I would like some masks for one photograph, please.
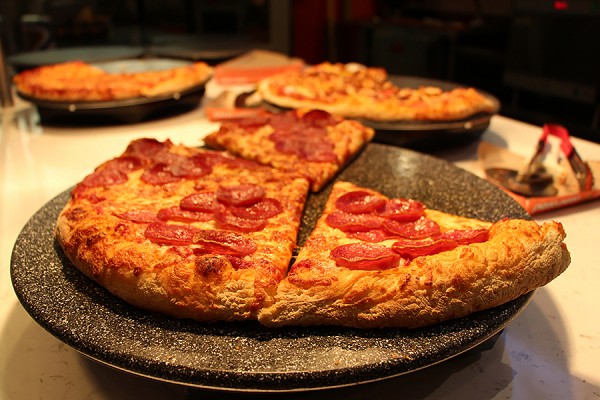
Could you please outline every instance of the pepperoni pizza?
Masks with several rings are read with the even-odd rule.
[[[303,178],[218,152],[196,149],[148,139],[142,139],[131,143],[122,155],[101,165],[73,189],[71,198],[58,219],[56,236],[67,257],[85,274],[119,297],[139,307],[175,316],[207,321],[255,319],[258,311],[274,296],[278,282],[286,273],[295,243],[309,183]]]
[[[204,141],[209,146],[226,150],[234,154],[283,171],[296,172],[308,179],[313,192],[319,192],[351,158],[373,138],[375,131],[355,121],[342,119],[320,110],[303,111],[293,110],[278,114],[260,113],[252,117],[241,118],[222,123],[219,130],[205,137]]]
[[[552,280],[567,268],[570,261],[561,224],[551,222],[540,225],[532,221],[507,220],[491,223],[435,211],[414,200],[387,197],[375,191],[346,182],[334,183],[320,219],[301,249],[294,249],[310,184],[303,175],[266,166],[221,152],[188,147],[142,138],[131,143],[122,155],[102,164],[73,188],[70,200],[59,215],[56,230],[57,241],[67,258],[81,271],[120,298],[136,306],[175,317],[209,321],[257,320],[267,326],[328,324],[365,328],[426,326],[505,303]]]
[[[452,215],[427,208],[418,201],[396,198],[390,199],[375,191],[346,182],[336,182],[321,217],[296,258],[287,276],[279,285],[273,304],[260,311],[259,320],[267,326],[296,325],[338,325],[363,328],[400,327],[414,328],[430,325],[503,304],[549,282],[565,270],[570,262],[569,254],[563,242],[565,234],[560,224],[552,222],[540,226],[533,221],[507,220],[491,223]]]
[[[394,84],[388,78],[387,73],[383,68],[367,67],[353,63],[348,64],[324,62],[301,70],[286,71],[260,81],[257,90],[259,97],[271,104],[286,108],[298,108],[321,109],[340,116],[384,122],[399,121],[446,121],[463,119],[481,113],[493,113],[497,106],[493,100],[473,88],[458,88],[446,90],[436,86],[427,86],[416,88],[400,87]]]
[[[135,72],[109,73],[97,67],[82,61],[70,61],[62,63],[44,66],[24,71],[16,75],[13,79],[19,93],[43,100],[66,101],[109,101],[145,97],[150,97],[180,92],[205,82],[212,75],[212,68],[204,62],[197,62],[187,65],[166,69]]]

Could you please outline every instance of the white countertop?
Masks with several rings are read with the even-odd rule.
[[[36,111],[18,100],[13,108],[2,110],[0,137],[0,351],[0,400],[62,399],[178,399],[263,398],[260,394],[229,394],[199,390],[140,377],[102,365],[85,357],[61,342],[38,325],[21,306],[14,293],[9,274],[11,251],[19,232],[31,216],[51,199],[77,182],[104,160],[119,155],[132,139],[142,137],[169,138],[174,142],[194,146],[202,144],[202,137],[218,126],[204,120],[201,108],[161,120],[116,127],[78,128],[41,126],[36,121]],[[541,215],[536,220],[554,219],[562,223],[568,235],[566,242],[572,254],[572,263],[567,271],[547,286],[537,290],[530,304],[504,331],[491,349],[459,356],[440,364],[410,374],[373,383],[333,390],[280,395],[275,398],[347,399],[397,397],[408,399],[600,399],[600,319],[597,312],[600,307],[597,227],[600,223],[600,202],[596,201]],[[514,152],[528,157],[541,132],[539,128],[496,115],[482,139],[507,147]],[[476,157],[477,141],[463,146],[432,153],[476,174],[482,175]],[[600,160],[600,145],[575,139],[575,146],[584,159]]]

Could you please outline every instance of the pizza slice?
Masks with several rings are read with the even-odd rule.
[[[57,242],[75,267],[117,296],[138,307],[172,316],[203,321],[256,319],[257,312],[265,304],[270,304],[278,283],[285,275],[294,249],[308,187],[305,179],[223,153],[198,149],[150,139],[141,139],[131,143],[122,155],[104,163],[74,187],[70,200],[58,218],[56,230]]]
[[[460,317],[505,303],[549,282],[563,272],[570,263],[570,255],[563,242],[565,234],[560,223],[550,222],[542,225],[526,220],[503,220],[493,223],[457,216],[427,208],[418,201],[386,197],[376,191],[360,187],[348,182],[337,182],[333,187],[322,215],[299,253],[286,278],[280,283],[273,303],[259,312],[259,321],[268,326],[297,325],[338,325],[363,328],[402,327],[412,328],[425,326]]]
[[[348,118],[356,118],[382,122],[405,121],[442,121],[459,120],[481,113],[493,113],[498,107],[495,100],[473,88],[461,87],[445,90],[438,86],[406,87],[399,87],[389,80],[386,72],[383,68],[368,67],[354,63],[343,64],[326,62],[308,67],[302,70],[288,71],[266,78],[259,83],[257,93],[263,100],[278,107],[293,108],[308,108],[319,109]]]
[[[271,166],[279,170],[297,173],[309,180],[312,192],[318,192],[374,137],[374,131],[355,121],[342,119],[320,110],[292,110],[281,113],[260,113],[254,116],[223,122],[219,130],[208,135],[204,140],[208,146],[219,149],[224,149],[233,154],[262,164]]]

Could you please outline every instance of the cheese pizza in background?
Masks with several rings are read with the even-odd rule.
[[[318,192],[374,137],[374,131],[356,121],[342,119],[320,110],[303,111],[293,110],[277,114],[264,112],[223,122],[219,130],[205,137],[204,141],[208,146],[219,149],[224,149],[233,154],[284,171],[298,173],[310,181],[312,192]]]
[[[203,83],[209,79],[212,73],[212,67],[203,62],[197,62],[186,65],[163,69],[134,72],[123,72],[109,73],[100,68],[82,61],[71,61],[63,63],[44,66],[24,71],[16,75],[13,79],[19,93],[41,100],[68,101],[76,102],[81,101],[108,101],[128,99],[140,97],[150,97],[179,92]]]
[[[301,249],[286,278],[279,284],[274,304],[263,309],[259,314],[260,323],[270,326],[297,325],[337,325],[361,328],[379,328],[392,327],[413,328],[431,325],[504,304],[549,282],[563,272],[570,263],[570,255],[563,242],[565,233],[560,224],[551,222],[540,225],[532,221],[513,219],[493,223],[457,216],[427,208],[420,202],[408,199],[390,199],[375,191],[346,182],[336,182],[333,187],[325,208],[313,231]]]
[[[398,87],[389,80],[386,70],[380,68],[368,67],[354,63],[345,64],[325,62],[299,70],[283,72],[260,81],[257,90],[258,95],[266,102],[282,108],[297,108],[320,109],[339,116],[350,118],[359,118],[376,121],[444,121],[459,120],[481,113],[492,113],[497,107],[496,103],[473,88],[458,88],[447,90],[434,86],[425,86],[417,88]]]

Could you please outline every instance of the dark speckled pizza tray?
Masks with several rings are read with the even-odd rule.
[[[19,300],[34,320],[59,339],[91,358],[120,369],[144,376],[194,387],[241,391],[293,391],[331,388],[379,380],[411,372],[451,358],[476,347],[497,335],[529,302],[532,292],[502,306],[457,320],[422,329],[412,330],[397,329],[361,330],[331,327],[268,329],[255,322],[207,324],[155,315],[135,308],[116,298],[77,271],[64,257],[55,244],[53,236],[54,221],[70,195],[65,191],[40,209],[25,226],[15,244],[11,265],[12,282]],[[436,158],[391,146],[372,143],[362,153],[338,178],[376,189],[390,196],[400,196],[418,199],[430,207],[461,215],[493,221],[506,217],[529,218],[521,207],[503,192],[481,179]],[[323,192],[309,197],[299,241],[303,242],[314,225],[330,191],[330,185]]]

